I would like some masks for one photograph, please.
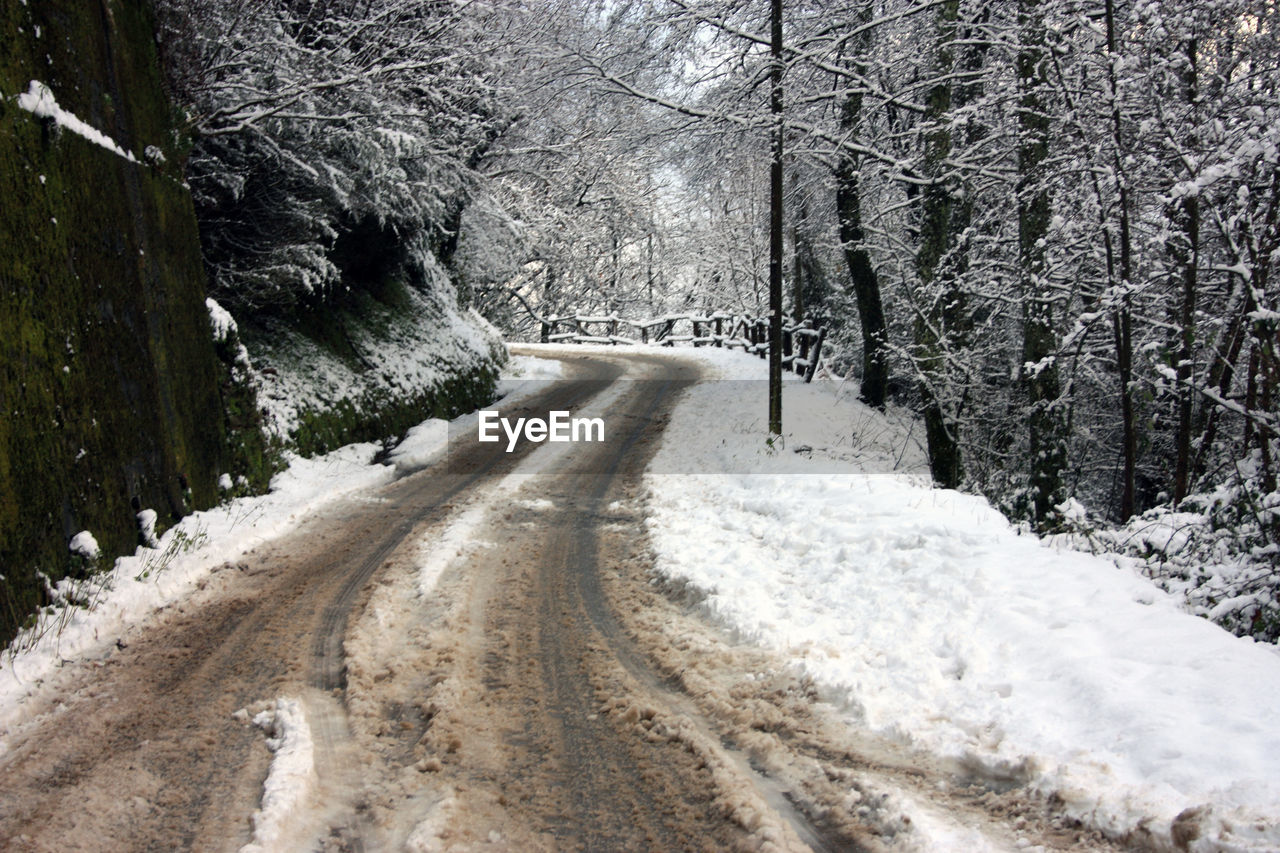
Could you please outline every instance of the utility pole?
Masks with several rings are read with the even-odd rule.
[[[780,436],[782,432],[782,321],[783,261],[783,151],[784,137],[782,77],[783,73],[783,27],[782,23],[783,7],[782,0],[772,0],[771,13],[771,115],[774,125],[771,170],[770,221],[769,350],[769,431],[772,436]]]

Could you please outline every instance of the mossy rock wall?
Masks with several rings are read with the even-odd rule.
[[[227,445],[218,383],[224,377],[211,340],[197,227],[188,193],[181,183],[179,139],[162,87],[150,16],[145,0],[8,0],[0,5],[0,570],[0,636],[7,637],[41,598],[40,570],[53,579],[84,569],[69,558],[68,540],[84,528],[95,534],[106,559],[135,550],[137,507],[154,508],[165,521],[214,503]],[[17,106],[33,79],[48,86],[60,106],[137,156],[138,164]],[[164,153],[164,160],[143,155],[150,145]]]

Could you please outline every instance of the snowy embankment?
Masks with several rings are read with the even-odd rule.
[[[307,416],[346,407],[367,411],[397,400],[410,400],[494,364],[494,354],[502,349],[501,334],[475,311],[459,309],[452,283],[432,255],[422,259],[431,284],[429,290],[407,289],[403,296],[411,308],[398,312],[371,304],[367,309],[372,314],[345,332],[350,351],[343,356],[283,324],[250,335],[246,343],[257,373],[259,401],[268,413],[268,428],[284,439],[295,437]]]
[[[217,567],[236,560],[254,547],[288,532],[316,508],[350,492],[388,482],[394,475],[393,467],[371,464],[381,445],[368,443],[351,445],[324,456],[308,459],[290,456],[288,469],[273,478],[269,495],[236,499],[210,510],[193,513],[164,533],[154,548],[139,547],[133,556],[118,559],[111,570],[84,581],[62,580],[51,592],[58,605],[40,612],[38,624],[19,635],[4,656],[0,672],[0,752],[8,745],[3,733],[23,717],[26,702],[52,672],[64,662],[97,657],[132,632],[140,629],[166,606],[190,596]]]
[[[1191,850],[1280,849],[1280,658],[1275,648],[1240,639],[1180,608],[1175,598],[1104,558],[1053,548],[1017,531],[981,498],[929,487],[919,428],[911,435],[907,419],[881,416],[856,402],[856,388],[787,383],[784,408],[785,448],[770,453],[764,445],[766,413],[762,384],[707,382],[690,390],[676,412],[648,475],[652,512],[649,522],[660,574],[689,583],[705,594],[705,612],[744,639],[774,649],[812,678],[857,727],[950,759],[981,777],[1022,782],[1045,796],[1059,796],[1067,813],[1116,837],[1163,847],[1195,837]],[[734,354],[703,351],[695,354],[727,379],[763,379],[763,362]]]

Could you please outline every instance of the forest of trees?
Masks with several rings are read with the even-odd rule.
[[[920,413],[935,482],[985,494],[1015,519],[1043,532],[1122,523],[1151,509],[1186,519],[1184,566],[1229,552],[1251,567],[1223,597],[1242,596],[1233,628],[1271,637],[1280,632],[1274,593],[1280,537],[1276,265],[1280,264],[1280,9],[1274,0],[785,0],[783,59],[787,313],[815,318],[833,330],[830,370],[857,381],[869,406],[905,405]],[[189,170],[217,298],[234,307],[278,311],[323,301],[349,275],[381,275],[429,250],[448,266],[461,292],[514,338],[531,333],[534,312],[601,311],[640,317],[687,309],[762,312],[767,308],[770,133],[769,3],[704,0],[155,0],[171,86],[194,134]]]

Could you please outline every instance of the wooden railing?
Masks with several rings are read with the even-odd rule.
[[[642,321],[631,320],[613,316],[593,316],[571,315],[541,318],[541,342],[546,343],[577,343],[584,344],[673,346],[677,344],[731,348],[741,347],[744,351],[766,359],[768,355],[768,320],[724,313],[709,315],[677,315]],[[817,370],[826,333],[825,327],[815,329],[810,321],[784,323],[782,339],[783,367],[803,376],[806,382],[811,381]]]

